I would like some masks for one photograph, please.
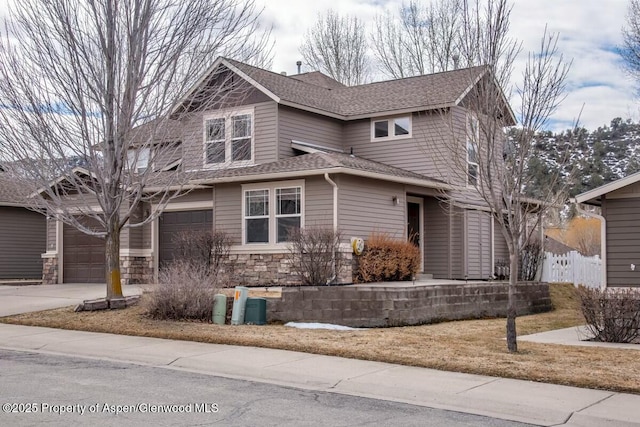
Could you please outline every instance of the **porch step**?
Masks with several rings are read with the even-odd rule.
[[[416,275],[416,280],[432,280],[433,278],[433,274],[423,273],[419,273],[417,274]]]

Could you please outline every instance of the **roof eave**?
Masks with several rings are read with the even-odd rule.
[[[600,205],[600,200],[595,200],[604,195],[630,185],[640,182],[640,172],[636,172],[636,173],[588,191],[580,194],[574,197],[575,203],[581,203],[590,204],[598,206]]]

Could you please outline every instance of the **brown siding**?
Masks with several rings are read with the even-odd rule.
[[[629,286],[640,287],[640,198],[627,198],[625,199],[606,199],[603,204],[606,221],[607,247],[607,286]],[[631,264],[637,265],[635,271],[631,269]]]
[[[121,246],[124,250],[125,248],[134,249],[140,249],[151,246],[144,246],[143,237],[143,227],[131,227],[122,231],[128,230],[129,238],[129,243],[128,247],[123,244]],[[143,207],[140,203],[132,214],[129,223],[131,224],[135,224],[143,221]]]
[[[329,147],[340,150],[344,150],[343,143],[343,122],[338,120],[282,106],[278,109],[279,159],[294,156],[294,151],[291,147],[292,140],[310,143]]]
[[[435,198],[426,198],[424,203],[425,215],[424,233],[425,235],[425,273],[432,274],[434,278],[447,279],[451,277],[449,262],[450,262],[450,244],[449,227],[450,217],[448,213],[448,205]]]
[[[256,105],[254,112],[255,154],[254,159],[256,164],[271,162],[278,160],[277,145],[277,131],[278,107],[275,102],[270,102]]]
[[[395,238],[404,238],[406,234],[406,207],[404,203],[394,206],[392,199],[396,196],[404,198],[404,189],[403,185],[344,175],[340,175],[335,180],[339,188],[339,227],[346,240],[352,237],[360,237],[365,238],[372,232],[388,233]]]
[[[43,215],[23,208],[15,207],[0,207],[0,279],[42,279],[42,263],[41,254],[46,250],[46,221]]]

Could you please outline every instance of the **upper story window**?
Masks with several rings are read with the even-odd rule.
[[[406,138],[410,138],[412,134],[412,119],[410,114],[406,116],[402,116],[380,119],[373,119],[371,122],[371,137],[372,141],[385,140],[390,140]]]
[[[261,243],[266,244],[284,243],[289,241],[289,237],[292,231],[302,228],[303,208],[303,181],[290,181],[277,183],[259,184],[251,184],[243,186],[243,242],[249,244]]]
[[[235,111],[230,113],[218,115],[209,115],[204,117],[204,161],[205,165],[214,165],[233,164],[238,165],[247,164],[251,164],[253,157],[253,110]]]
[[[150,154],[150,150],[149,146],[137,149],[132,149],[128,151],[128,162],[129,168],[133,170],[136,174],[144,173],[149,166]]]
[[[467,121],[467,136],[466,140],[467,154],[467,184],[470,186],[477,186],[479,181],[478,147],[480,134],[479,129],[479,123],[477,117],[468,114]]]

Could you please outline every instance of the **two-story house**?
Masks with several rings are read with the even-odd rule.
[[[181,230],[223,230],[232,237],[231,260],[236,263],[238,280],[247,284],[292,283],[286,258],[288,229],[299,227],[318,226],[335,228],[343,235],[345,257],[352,258],[350,238],[365,238],[373,232],[387,233],[399,239],[411,236],[422,252],[422,271],[440,279],[490,279],[496,260],[508,258],[507,247],[487,208],[475,198],[464,196],[477,183],[477,167],[466,143],[453,135],[466,134],[470,121],[464,100],[481,79],[489,79],[487,68],[477,67],[351,87],[347,87],[318,72],[286,76],[220,57],[173,110],[175,142],[182,149],[180,159],[172,159],[167,166],[190,174],[189,193],[170,202],[156,221],[147,227],[126,229],[121,236],[123,281],[151,282],[161,265],[173,258],[172,236]],[[52,219],[49,223],[47,254],[45,260],[45,282],[102,281],[103,277],[83,274],[81,263],[105,258],[102,243]],[[242,87],[243,95],[224,102],[203,104],[193,100],[206,99],[214,85],[231,81]],[[454,152],[464,156],[465,172],[450,173],[456,162],[449,161]],[[342,271],[338,282],[352,282],[351,267]],[[148,215],[157,205],[140,206],[140,216]],[[136,161],[143,162],[148,155],[141,152]],[[461,143],[461,151],[445,149]],[[69,247],[81,245],[81,254]]]

